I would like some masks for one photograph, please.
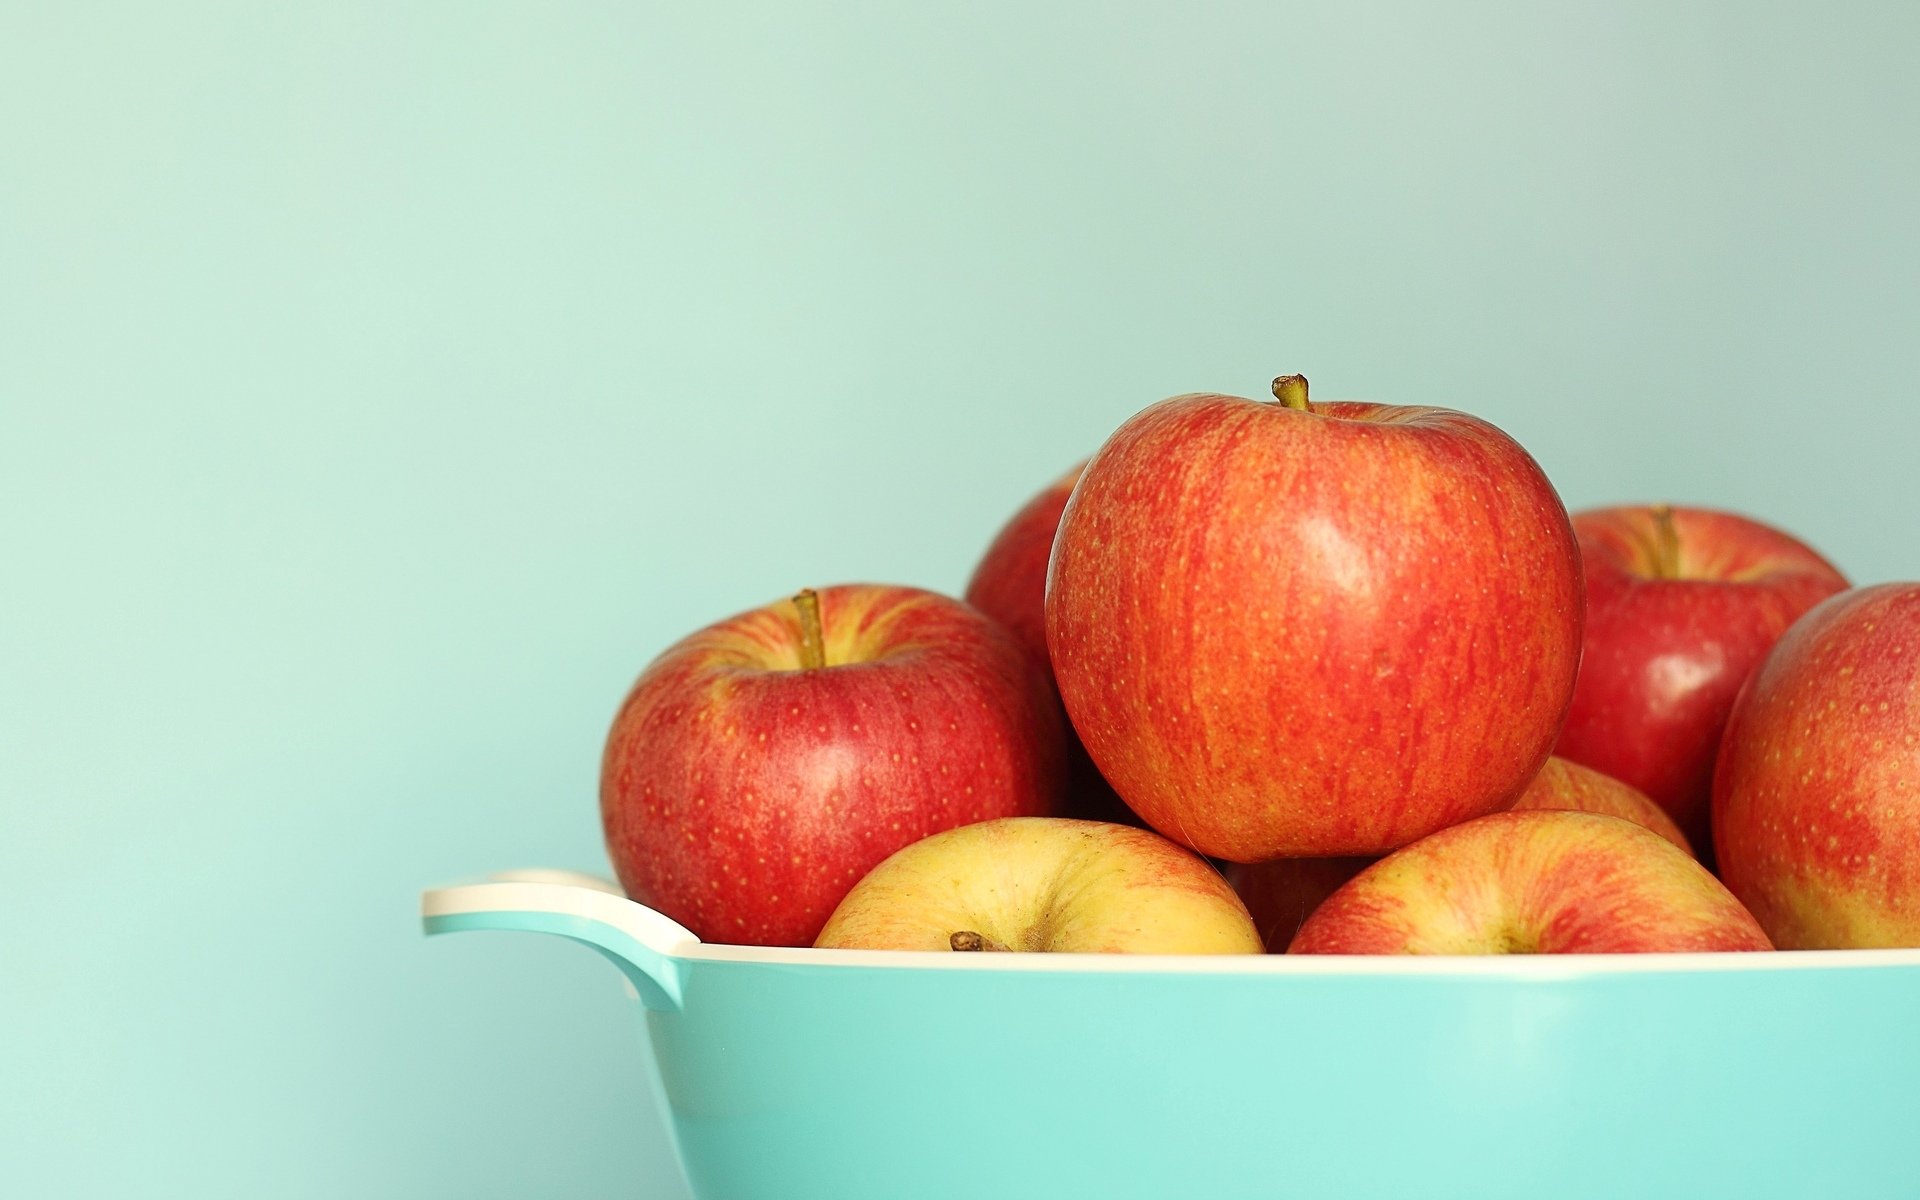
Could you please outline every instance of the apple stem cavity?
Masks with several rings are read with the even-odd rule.
[[[983,951],[1008,951],[1009,947],[994,939],[972,930],[960,930],[951,934],[949,941],[950,949],[954,951],[974,952]]]
[[[803,589],[792,598],[799,616],[801,631],[801,669],[814,670],[827,666],[818,594],[811,588]]]
[[[1657,504],[1649,507],[1654,527],[1653,565],[1655,577],[1661,579],[1676,579],[1680,577],[1680,551],[1678,534],[1674,524],[1672,507],[1667,504]]]
[[[1279,377],[1273,380],[1271,387],[1273,395],[1286,408],[1298,411],[1311,412],[1308,397],[1309,387],[1307,377],[1296,374]]]

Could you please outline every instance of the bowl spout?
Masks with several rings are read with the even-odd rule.
[[[550,933],[590,946],[616,964],[645,1005],[658,1011],[678,1011],[685,963],[679,955],[700,942],[694,934],[664,915],[625,898],[614,885],[595,877],[560,871],[516,871],[426,890],[422,897],[422,920],[426,934],[479,930]]]

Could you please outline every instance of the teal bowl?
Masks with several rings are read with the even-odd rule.
[[[1213,1197],[1551,1198],[1920,1196],[1920,951],[1459,958],[1175,957],[802,950],[703,944],[683,927],[588,877],[532,871],[425,893],[426,931],[507,930],[552,933],[597,949],[627,978],[644,1019],[656,1088],[692,1193],[703,1200],[1038,1200]]]

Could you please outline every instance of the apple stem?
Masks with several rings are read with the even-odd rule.
[[[792,598],[799,615],[802,639],[801,650],[801,665],[803,670],[819,669],[827,666],[818,594],[811,588],[803,589]]]
[[[949,940],[950,949],[954,951],[1008,951],[1008,947],[999,941],[972,930],[961,930],[953,933]]]
[[[1651,505],[1650,511],[1654,525],[1654,567],[1656,579],[1675,579],[1680,577],[1679,541],[1673,518],[1672,506],[1666,504]]]
[[[1286,408],[1298,411],[1311,411],[1308,400],[1308,379],[1303,375],[1294,374],[1275,378],[1272,383],[1272,393]]]

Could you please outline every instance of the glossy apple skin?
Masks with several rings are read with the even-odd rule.
[[[1539,954],[1746,951],[1772,949],[1760,926],[1735,897],[1696,860],[1653,832],[1620,818],[1586,812],[1528,811],[1493,814],[1441,831],[1387,856],[1342,886],[1310,915],[1288,949],[1291,954]]]
[[[1070,498],[1055,540],[1046,600],[1048,643],[1067,712],[1100,771],[1151,827],[1209,856],[1235,861],[1382,853],[1432,831],[1509,805],[1545,761],[1572,695],[1583,612],[1579,562],[1567,515],[1542,471],[1516,442],[1483,420],[1443,409],[1319,402],[1309,411],[1222,395],[1186,395],[1154,405],[1126,422],[1095,455]]]
[[[1722,876],[1782,948],[1920,947],[1920,582],[1865,587],[1828,599],[1803,617],[1779,640],[1738,698],[1725,733],[1715,774],[1712,816]]]
[[[1045,674],[1056,701],[1058,696],[1045,637],[1044,597],[1048,565],[1055,533],[1069,496],[1087,464],[1083,461],[1027,502],[998,532],[972,574],[963,596],[966,601],[1003,624],[1016,636]],[[1061,709],[1066,732],[1068,765],[1067,792],[1060,815],[1138,825],[1140,820],[1099,773]]]
[[[958,600],[913,588],[847,584],[819,592],[827,667],[801,671],[799,616],[787,600],[722,621],[671,646],[640,675],[613,722],[602,763],[601,808],[609,855],[627,895],[673,918],[708,942],[808,946],[845,892],[890,853],[936,831],[987,818],[1050,813],[1064,786],[1063,735],[1056,706],[1025,652],[1001,626]]]
[[[1282,859],[1231,867],[1226,875],[1246,904],[1270,952],[1283,952],[1306,919],[1328,896],[1378,859],[1362,857]],[[1638,790],[1591,769],[1552,756],[1509,811],[1584,811],[1619,817],[1646,828],[1693,856],[1689,842],[1666,812]]]
[[[1012,818],[969,825],[936,834],[895,853],[860,881],[843,899],[816,942],[819,947],[950,951],[953,933],[977,932],[1013,951],[1182,954],[1261,953],[1262,946],[1242,902],[1208,862],[1155,833],[1135,827],[1064,818]]]
[[[1848,586],[1843,576],[1814,550],[1783,532],[1737,514],[1694,508],[1671,509],[1680,562],[1679,578],[1657,578],[1654,557],[1655,524],[1651,506],[1603,508],[1574,514],[1573,521],[1584,559],[1587,594],[1584,654],[1574,695],[1555,753],[1635,786],[1661,804],[1703,852],[1710,849],[1708,811],[1712,770],[1726,718],[1741,685],[1789,625],[1818,602]]]

